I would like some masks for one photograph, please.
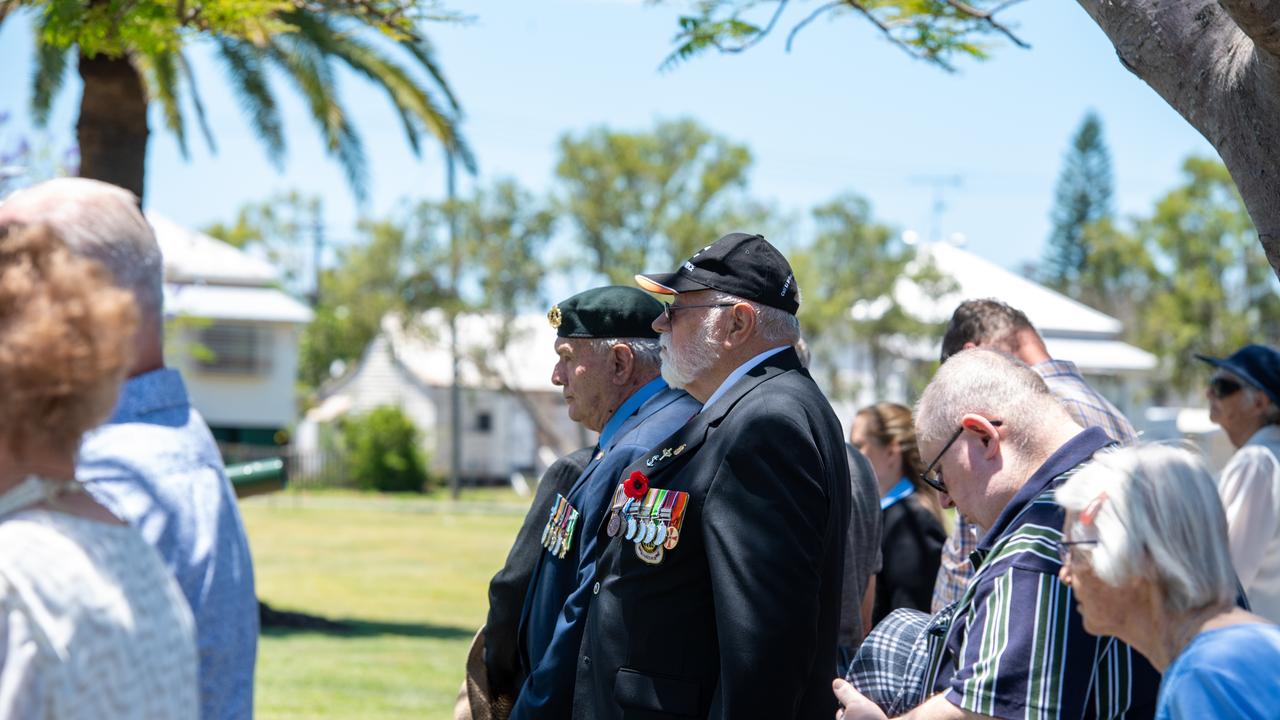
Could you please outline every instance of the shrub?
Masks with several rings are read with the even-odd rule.
[[[414,424],[399,408],[392,406],[380,406],[367,413],[349,418],[343,424],[342,432],[350,473],[360,487],[387,492],[422,492],[428,490],[432,479],[427,470],[427,460],[419,445],[420,433]]]

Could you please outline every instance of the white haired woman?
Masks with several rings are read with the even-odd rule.
[[[1057,489],[1056,498],[1067,512],[1059,551],[1062,556],[1061,580],[1072,588],[1086,629],[1093,634],[1116,636],[1142,653],[1164,675],[1157,712],[1157,720],[1273,718],[1280,703],[1280,628],[1236,606],[1237,584],[1230,557],[1225,516],[1215,484],[1197,455],[1185,449],[1164,445],[1145,445],[1104,453]]]

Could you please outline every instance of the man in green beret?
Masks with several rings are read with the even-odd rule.
[[[597,557],[597,531],[609,509],[620,472],[684,424],[702,407],[684,391],[669,388],[660,376],[661,363],[658,335],[651,326],[663,311],[663,304],[635,287],[607,286],[582,292],[551,307],[547,320],[558,331],[554,350],[560,358],[550,380],[562,389],[571,419],[600,435],[590,463],[565,495],[558,494],[552,502],[540,540],[543,548],[527,590],[519,631],[521,663],[527,675],[512,710],[511,719],[567,717],[571,712],[578,651],[594,587],[590,582]]]

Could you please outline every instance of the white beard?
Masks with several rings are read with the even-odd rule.
[[[697,343],[689,347],[682,353],[677,353],[672,346],[670,333],[661,333],[660,338],[661,377],[672,388],[683,389],[709,370],[719,359],[721,354],[719,344],[711,333],[705,333],[699,338]]]

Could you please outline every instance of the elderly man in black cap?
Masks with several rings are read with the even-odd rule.
[[[660,360],[654,321],[663,311],[662,303],[632,287],[604,287],[582,292],[552,307],[547,319],[557,330],[555,349],[559,359],[550,380],[562,388],[571,419],[600,435],[589,464],[566,494],[557,494],[549,507],[540,540],[543,549],[533,570],[519,626],[520,655],[525,677],[511,713],[512,720],[568,717],[571,708],[576,661],[592,593],[591,580],[598,555],[597,529],[601,526],[622,470],[695,415],[700,405],[684,391],[670,388],[659,376]]]
[[[1232,560],[1253,611],[1273,622],[1280,623],[1280,352],[1266,346],[1254,344],[1242,348],[1226,358],[1196,356],[1216,368],[1207,391],[1211,419],[1222,427],[1237,451],[1223,470],[1218,489],[1226,512]]]
[[[667,383],[684,388],[703,405],[699,415],[615,478],[618,488],[600,539],[604,549],[590,579],[594,598],[578,662],[573,717],[586,719],[679,717],[788,719],[827,717],[836,709],[829,693],[834,667],[851,488],[841,428],[828,402],[797,358],[799,288],[784,256],[761,236],[733,233],[698,252],[674,273],[636,277],[643,288],[675,297],[653,327],[662,334],[662,371]]]

